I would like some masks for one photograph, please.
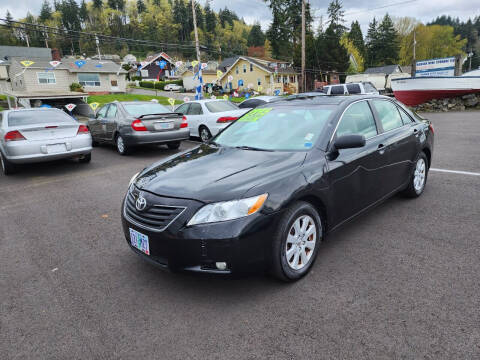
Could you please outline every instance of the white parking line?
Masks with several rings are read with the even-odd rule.
[[[451,170],[434,168],[430,168],[430,171],[434,171],[441,172],[458,174],[465,175],[476,176],[480,176],[480,173],[474,172],[461,171],[455,170]]]

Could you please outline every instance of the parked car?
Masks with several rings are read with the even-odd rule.
[[[433,126],[393,99],[381,96],[320,96],[269,104],[247,113],[210,141],[173,158],[153,164],[132,178],[123,204],[122,221],[127,244],[138,254],[160,266],[191,271],[227,274],[265,267],[279,279],[290,281],[299,279],[310,270],[326,234],[375,205],[400,191],[408,197],[417,197],[423,194],[432,157],[434,137]]]
[[[212,93],[223,93],[223,89],[220,85],[213,83],[208,83],[203,85],[203,90],[205,93],[209,93],[208,89],[209,89],[210,86],[212,89]]]
[[[334,95],[359,94],[378,95],[379,93],[378,91],[371,82],[360,82],[358,83],[352,83],[332,85],[328,85],[323,87],[323,92],[328,95]]]
[[[327,95],[322,92],[314,91],[313,92],[309,92],[294,94],[289,96],[283,99],[289,100],[292,100],[300,98],[312,97],[321,96],[325,96]]]
[[[176,111],[186,116],[191,136],[199,136],[204,142],[208,140],[239,117],[251,109],[240,109],[235,105],[228,101],[224,100],[219,100],[207,99],[205,100],[190,101],[177,107]]]
[[[87,163],[91,161],[92,140],[87,126],[78,122],[61,110],[53,108],[38,108],[34,109],[6,110],[0,113],[0,161],[2,170],[5,175],[14,173],[18,164],[33,163],[68,158],[76,158],[81,162]]]
[[[188,139],[190,135],[186,119],[182,114],[174,112],[166,106],[150,101],[142,101],[120,102],[117,101],[106,104],[98,109],[94,117],[89,119],[88,124],[93,140],[94,147],[100,143],[114,143],[119,154],[126,155],[136,146],[151,144],[165,144],[171,149],[178,149],[182,140]]]
[[[286,98],[279,96],[258,96],[256,97],[250,98],[245,100],[238,105],[239,108],[244,109],[250,109],[258,107],[267,103],[270,103],[283,100]]]
[[[164,90],[167,91],[180,91],[182,88],[183,87],[177,84],[167,84],[164,86]]]

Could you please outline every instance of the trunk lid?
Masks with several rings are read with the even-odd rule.
[[[19,126],[15,127],[25,138],[26,140],[30,140],[34,141],[39,140],[49,140],[67,138],[75,137],[81,124],[77,123],[70,122],[66,123],[60,123],[56,122],[54,123],[48,123],[31,125],[23,126]]]
[[[147,114],[139,116],[138,118],[150,132],[161,132],[179,130],[182,122],[183,115],[180,113],[161,113],[157,114]]]

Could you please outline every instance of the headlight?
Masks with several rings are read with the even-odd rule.
[[[131,178],[129,183],[129,187],[134,183],[140,172],[137,173]]]
[[[187,226],[205,223],[219,222],[229,220],[235,219],[251,215],[259,211],[262,207],[268,196],[268,194],[264,194],[257,196],[243,199],[224,202],[220,202],[206,205],[199,210],[197,212],[188,223]]]

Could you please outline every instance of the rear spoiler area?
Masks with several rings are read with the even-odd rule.
[[[146,117],[155,117],[170,118],[174,118],[181,117],[184,115],[181,113],[173,112],[170,112],[166,113],[162,113],[146,114],[142,115],[137,118],[142,119]]]

